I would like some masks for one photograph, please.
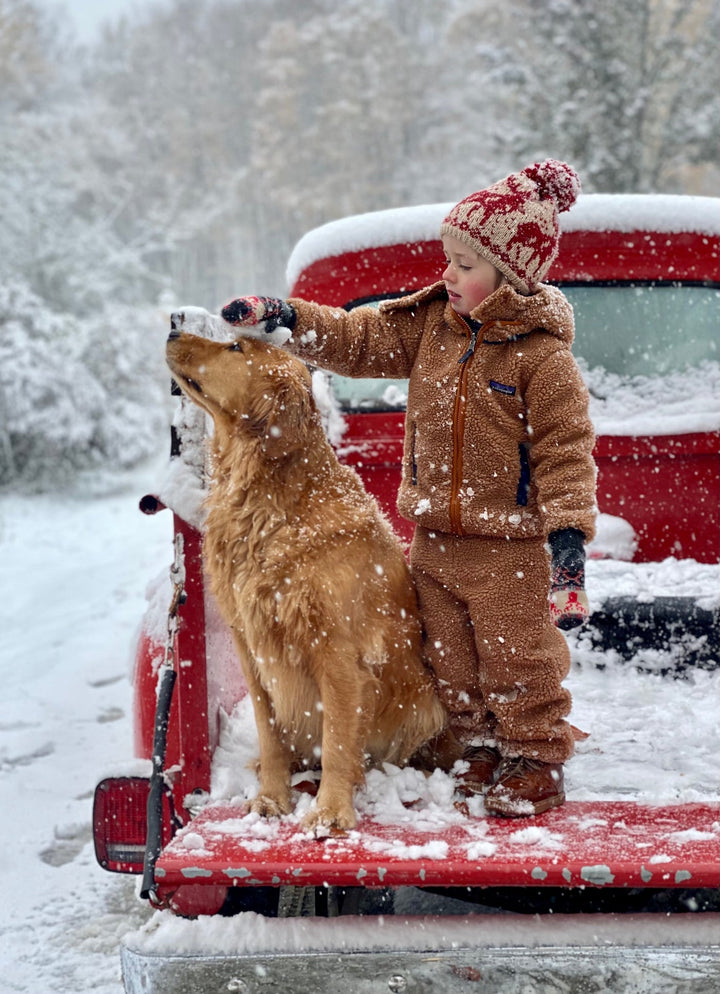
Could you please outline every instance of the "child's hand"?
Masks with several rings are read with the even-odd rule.
[[[550,591],[550,614],[555,625],[562,630],[569,630],[583,624],[589,618],[589,602],[584,589],[560,589]]]
[[[231,301],[222,308],[221,315],[224,320],[235,327],[249,327],[262,326],[265,333],[271,333],[280,326],[292,330],[295,324],[296,318],[295,312],[291,305],[281,299],[269,297],[245,296]]]
[[[550,609],[551,617],[556,626],[567,631],[584,623],[589,618],[589,602],[584,589],[585,567],[584,534],[576,529],[569,528],[556,531],[550,534],[548,541],[552,552],[551,570]]]
[[[273,345],[282,346],[293,336],[289,327],[295,323],[295,313],[291,306],[282,301],[271,298],[240,298],[225,306],[222,315],[213,314],[200,307],[186,306],[174,311],[171,316],[171,329],[176,332],[184,332],[219,341],[235,341],[239,335],[261,339]],[[238,315],[245,311],[254,315],[251,320],[246,315],[245,320],[232,321],[224,315],[226,310]],[[266,311],[267,317],[260,316],[260,302],[264,301],[281,307],[268,307]],[[245,302],[258,302],[254,309],[250,311],[251,304]]]

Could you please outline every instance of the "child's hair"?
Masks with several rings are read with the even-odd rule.
[[[508,282],[506,277],[500,270],[495,267],[496,277],[494,290],[498,290],[504,283]]]

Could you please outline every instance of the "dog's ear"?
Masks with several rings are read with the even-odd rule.
[[[269,458],[281,458],[304,446],[310,425],[317,415],[309,374],[304,366],[299,365],[291,368],[285,367],[276,372],[268,389],[253,407],[250,419],[253,430],[261,437],[263,451]]]

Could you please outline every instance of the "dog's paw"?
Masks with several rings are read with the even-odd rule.
[[[354,809],[350,807],[320,806],[314,805],[302,820],[302,828],[319,838],[334,835],[343,834],[355,827],[357,821]]]
[[[237,330],[219,316],[197,306],[185,306],[178,309],[171,314],[171,331],[184,332],[216,341],[234,341],[237,337]]]
[[[289,814],[292,808],[289,796],[287,798],[283,797],[273,796],[266,794],[260,794],[250,803],[250,810],[254,813],[266,818],[280,817],[284,814]]]

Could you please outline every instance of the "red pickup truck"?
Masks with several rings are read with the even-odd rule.
[[[203,486],[198,415],[182,407],[173,434],[170,483],[140,504],[147,514],[170,507],[174,515],[174,555],[170,587],[160,586],[141,631],[134,668],[136,762],[126,775],[104,779],[95,790],[94,830],[97,859],[109,871],[142,874],[141,895],[162,911],[155,929],[126,940],[121,951],[126,990],[332,990],[341,982],[354,991],[518,991],[518,975],[541,978],[530,990],[621,990],[630,970],[648,990],[698,991],[720,986],[718,919],[720,872],[717,802],[710,796],[686,803],[650,805],[631,799],[576,800],[536,818],[522,839],[516,824],[495,819],[490,830],[480,811],[459,813],[444,779],[433,784],[452,814],[429,836],[419,795],[408,780],[399,821],[383,814],[382,803],[361,813],[358,831],[343,839],[308,839],[291,819],[258,823],[230,787],[224,797],[212,775],[227,744],[227,718],[246,696],[239,665],[204,583],[198,501]],[[601,561],[619,555],[631,568],[678,560],[713,570],[720,550],[720,412],[717,405],[720,200],[713,198],[584,195],[564,219],[559,255],[548,278],[562,287],[576,308],[576,354],[588,381],[597,436],[598,504],[607,527],[591,553]],[[350,217],[318,228],[299,241],[288,263],[289,294],[348,308],[408,293],[436,280],[443,263],[437,232],[447,204]],[[330,433],[341,458],[356,468],[406,541],[412,526],[395,514],[406,392],[403,381],[352,380],[320,373]],[[661,642],[687,632],[695,635],[692,664],[718,666],[717,606],[673,593],[648,601],[619,596],[596,606],[588,631],[598,647],[615,647],[630,658],[641,635],[628,639],[628,625]],[[429,914],[398,915],[395,897],[411,892],[440,902]],[[483,914],[471,920],[457,913],[458,898]],[[620,910],[625,918],[594,914]]]

